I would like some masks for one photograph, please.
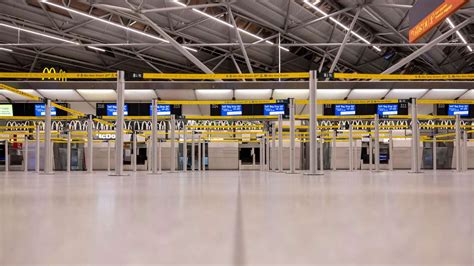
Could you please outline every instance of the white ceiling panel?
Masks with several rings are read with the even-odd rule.
[[[235,90],[235,98],[238,100],[263,100],[268,99],[271,97],[272,91],[271,89],[256,89],[254,90]]]
[[[459,97],[467,91],[468,90],[462,89],[432,89],[422,98],[425,99],[443,99],[450,100],[455,99]]]
[[[5,90],[0,90],[0,95],[4,96],[6,98],[16,101],[20,101],[31,100],[31,99],[9,91]],[[21,89],[21,91],[40,97],[41,97],[35,90],[29,89]]]
[[[195,95],[193,90],[179,90],[165,89],[161,89],[159,90],[155,90],[157,93],[159,98],[163,100],[196,100]]]
[[[115,90],[109,89],[103,89],[99,90],[91,89],[80,89],[76,91],[86,99],[86,100],[91,101],[99,101],[97,102],[106,101],[116,101],[116,97],[117,97]]]
[[[150,101],[155,98],[157,97],[154,91],[155,90],[125,90],[125,101],[145,101],[149,100]]]
[[[55,100],[64,101],[82,101],[83,99],[75,90],[63,89],[57,89],[53,90],[38,90],[39,93],[45,97]]]
[[[386,89],[354,89],[356,90],[352,90],[350,94],[347,98],[350,100],[361,100],[380,99],[384,97],[387,93],[390,90]]]
[[[305,89],[278,89],[274,91],[273,98],[276,99],[286,99],[290,98],[301,99],[307,99],[309,95],[309,90]]]
[[[196,90],[196,95],[198,100],[232,100],[233,95],[233,91],[231,90],[224,90],[204,89],[199,89],[201,90]]]
[[[460,99],[465,100],[474,100],[474,90],[470,90],[462,96],[461,95]]]
[[[386,97],[386,99],[401,99],[418,98],[422,97],[428,90],[429,89],[392,89],[388,94]]]
[[[343,99],[347,96],[350,91],[349,89],[330,89],[332,90],[326,89],[320,89],[322,90],[317,90],[317,99],[324,100],[338,100]]]

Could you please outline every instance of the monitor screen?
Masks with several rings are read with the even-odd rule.
[[[115,104],[107,104],[106,107],[107,116],[117,116],[117,105]],[[127,116],[128,114],[128,106],[126,103],[124,106],[124,115]]]
[[[356,115],[356,106],[352,104],[337,104],[339,105],[335,105],[335,115],[338,116],[345,116]]]
[[[13,116],[13,105],[11,104],[1,104],[0,107],[0,116]]]
[[[377,107],[377,113],[379,116],[394,115],[398,115],[398,104],[379,104]]]
[[[265,104],[264,107],[264,115],[267,116],[281,115],[285,115],[285,105],[283,104]]]
[[[157,107],[157,115],[160,116],[166,116],[171,115],[171,107],[170,105],[166,105],[158,104]],[[150,117],[152,114],[152,106],[150,103]]]
[[[44,104],[35,104],[35,116],[45,116],[46,110],[46,105]],[[51,116],[56,116],[56,107],[52,106],[51,107]]]
[[[242,105],[238,104],[224,104],[226,105],[221,105],[221,116],[241,116],[242,114]]]
[[[459,115],[464,116],[468,116],[469,114],[469,105],[467,104],[450,104],[448,107],[448,115],[451,116]]]

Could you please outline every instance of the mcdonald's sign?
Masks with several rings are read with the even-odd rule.
[[[62,69],[59,69],[57,73],[56,70],[54,67],[47,68],[49,67],[45,67],[42,72],[43,73],[49,74],[53,74],[60,73],[58,74],[65,73],[67,72]],[[55,76],[54,80],[63,81],[63,82],[67,81],[67,79],[66,77],[62,77],[56,78]],[[52,79],[50,78],[44,78],[43,76],[42,80],[48,79]]]

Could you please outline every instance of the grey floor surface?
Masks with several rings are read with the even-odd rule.
[[[165,173],[155,176],[144,173],[138,173],[123,177],[113,177],[104,172],[67,174],[58,172],[53,176],[19,172],[0,173],[0,265],[235,265],[474,265],[474,172],[457,174],[451,171],[426,172],[422,174],[410,174],[406,171],[374,173],[366,172],[327,172],[325,176],[308,176],[261,172],[211,171],[204,173]]]

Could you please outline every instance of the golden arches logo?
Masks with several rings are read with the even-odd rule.
[[[42,73],[49,74],[55,74],[57,73],[55,68],[53,67],[47,68],[49,67],[45,67],[42,72]],[[43,76],[42,80],[48,79],[52,79],[65,82],[68,79],[65,77],[58,76],[60,77],[48,78],[44,78]],[[59,69],[59,74],[63,74],[68,73],[65,70]]]

